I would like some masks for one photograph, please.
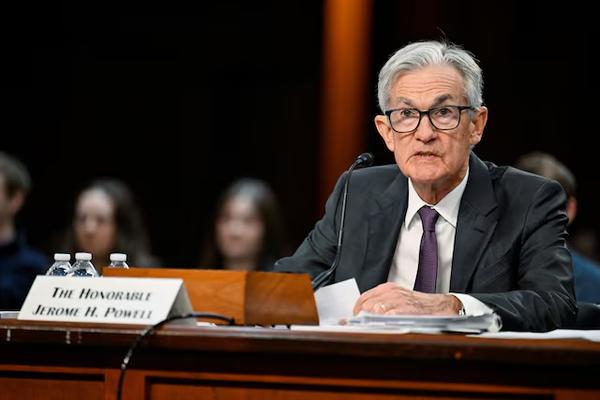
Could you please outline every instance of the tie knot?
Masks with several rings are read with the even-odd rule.
[[[417,211],[421,219],[424,231],[431,231],[435,232],[435,224],[437,220],[439,215],[436,210],[427,206],[423,206],[422,208]]]

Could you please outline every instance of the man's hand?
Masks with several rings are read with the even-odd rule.
[[[462,304],[458,298],[452,295],[422,293],[402,288],[393,282],[389,282],[380,285],[362,294],[358,300],[354,308],[354,315],[362,311],[379,314],[439,315],[456,315],[462,307]]]

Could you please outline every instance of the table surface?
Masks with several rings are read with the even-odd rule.
[[[144,348],[202,351],[212,351],[216,349],[223,352],[252,353],[256,352],[298,354],[321,356],[341,354],[353,357],[369,357],[450,360],[480,360],[537,365],[547,365],[600,366],[600,343],[576,339],[501,339],[481,338],[456,334],[392,334],[304,331],[297,331],[284,328],[223,326],[212,327],[172,324],[161,328],[144,342]],[[3,318],[0,322],[0,346],[14,344],[62,344],[82,346],[106,346],[126,348],[145,327],[128,325],[21,321]]]

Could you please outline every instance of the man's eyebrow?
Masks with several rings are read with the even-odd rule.
[[[453,100],[455,97],[453,95],[449,94],[442,94],[444,95],[437,96],[431,106],[434,107],[435,107],[443,103],[448,100]]]
[[[414,107],[414,105],[410,99],[403,97],[397,97],[396,99],[398,103],[403,103],[409,106]]]
[[[456,98],[452,94],[446,93],[448,94],[443,94],[436,97],[431,105],[432,108],[438,106],[448,100],[452,100]],[[409,99],[405,97],[397,97],[396,100],[399,103],[403,103],[411,107],[415,107],[413,102]]]

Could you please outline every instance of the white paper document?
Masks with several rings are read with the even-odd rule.
[[[540,333],[536,332],[510,332],[512,331],[493,333],[483,333],[474,337],[501,339],[583,339],[593,341],[600,342],[600,330],[579,330],[559,329],[554,331]]]
[[[367,329],[404,329],[413,332],[459,332],[468,333],[491,332],[498,332],[501,327],[501,320],[496,314],[491,313],[474,316],[458,316],[454,315],[446,316],[412,315],[384,315],[365,313],[361,313],[358,315],[347,319],[346,322],[349,326],[358,326]]]
[[[391,334],[396,335],[414,332],[416,332],[410,329],[366,329],[363,327],[344,325],[322,325],[318,326],[310,325],[293,325],[289,328],[296,331],[321,332],[327,332],[340,333],[338,332],[350,333]],[[426,332],[429,333],[438,333],[437,331],[435,332]]]
[[[354,278],[323,287],[316,291],[314,295],[319,317],[320,325],[337,325],[341,319],[346,318],[353,315],[353,309],[356,302],[360,296],[360,292],[357,285],[356,280]]]
[[[389,332],[397,333],[418,332],[428,333],[449,332],[477,333],[486,331],[497,332],[501,327],[500,318],[495,314],[491,313],[475,316],[432,316],[410,315],[381,315],[361,312],[358,316],[353,316],[353,308],[361,294],[354,278],[321,288],[315,292],[315,300],[319,316],[320,324],[319,330],[323,330],[339,332]],[[299,327],[293,326],[292,329],[304,330],[316,328]]]

